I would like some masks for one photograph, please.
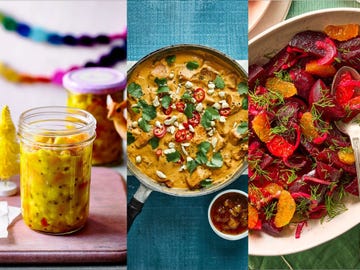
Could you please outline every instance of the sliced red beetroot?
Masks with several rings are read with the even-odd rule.
[[[345,191],[346,191],[351,194],[357,196],[359,196],[359,192],[358,185],[357,177],[354,177],[352,181],[344,187]]]
[[[325,38],[324,40],[319,40],[315,42],[315,44],[318,48],[323,50],[325,53],[325,54],[322,58],[318,59],[317,63],[320,65],[324,65],[331,64],[334,60],[334,59],[337,54],[337,49],[333,41],[329,38]]]
[[[358,36],[352,39],[340,42],[338,42],[337,47],[342,50],[339,51],[352,51],[359,50],[360,48],[360,36]]]
[[[332,124],[332,129],[331,127],[328,131],[328,135],[325,142],[326,143],[329,145],[336,145],[340,147],[347,147],[351,145],[351,144],[347,135],[346,137],[342,132],[340,132],[336,126]]]
[[[268,63],[263,66],[266,71],[266,76],[268,77],[273,76],[274,73],[280,71],[284,65],[287,65],[291,60],[292,55],[288,52],[287,52],[286,48],[284,48],[274,56]]]
[[[327,180],[331,182],[338,182],[341,176],[342,172],[338,169],[331,166],[325,163],[321,162],[317,162],[317,166],[315,172],[315,176],[322,179]]]
[[[265,69],[261,66],[256,64],[252,64],[254,65],[249,66],[249,73],[248,84],[250,89],[253,89],[255,86],[257,81],[261,81],[264,77],[265,73]]]
[[[320,145],[318,145],[314,144],[304,137],[302,137],[301,140],[301,149],[308,153],[312,156],[315,157],[322,151],[323,147]]]
[[[269,220],[264,219],[264,221],[262,225],[262,230],[270,235],[275,236],[279,236],[280,232],[281,232],[282,228],[277,228],[274,223],[273,219]]]
[[[329,92],[329,89],[321,79],[318,79],[312,86],[310,90],[310,92],[308,98],[309,105],[312,106],[314,102],[315,103],[318,102],[324,97],[324,93],[325,91]]]
[[[311,74],[300,68],[295,68],[291,70],[290,69],[289,75],[298,91],[298,95],[307,100],[311,88],[315,82],[315,80]]]
[[[327,148],[320,152],[317,157],[317,161],[321,161],[325,163],[331,164],[337,168],[342,169],[346,172],[347,172],[353,175],[356,175],[356,172],[355,165],[348,165],[340,161],[340,160],[337,154],[337,151]]]
[[[289,41],[289,46],[294,47],[298,49],[301,49],[302,51],[310,53],[318,57],[324,57],[326,53],[323,49],[319,48],[316,44],[317,41],[322,41],[323,43],[327,37],[326,33],[315,31],[306,30],[308,31],[299,32]]]

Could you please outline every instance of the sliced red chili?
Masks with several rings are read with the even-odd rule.
[[[155,153],[157,157],[160,157],[162,154],[162,149],[158,148],[160,149],[157,149]]]
[[[186,106],[184,102],[179,102],[181,101],[175,103],[175,104],[177,111],[182,112],[184,112],[185,108],[185,106]]]
[[[166,135],[166,130],[165,126],[160,126],[162,127],[156,127],[153,129],[153,133],[157,138],[161,138],[164,137],[165,133]]]
[[[189,130],[186,130],[186,140],[188,140],[188,141],[192,139],[194,137],[194,133]]]
[[[204,100],[205,96],[205,92],[202,88],[198,88],[193,92],[193,96],[197,102],[200,102]]]
[[[167,109],[163,108],[162,109],[165,115],[167,115],[171,114],[172,110],[171,104]]]
[[[193,117],[189,119],[188,118],[188,123],[192,125],[193,127],[197,126],[200,122],[201,117],[199,113],[196,111],[193,112]]]
[[[228,116],[230,114],[231,110],[230,108],[223,108],[219,110],[219,114],[222,116]]]
[[[178,142],[182,142],[186,140],[186,130],[184,129],[180,130],[178,130],[175,134],[175,141]]]

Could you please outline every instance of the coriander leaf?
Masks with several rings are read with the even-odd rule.
[[[247,83],[243,82],[242,82],[238,84],[238,92],[240,95],[245,94],[249,93],[248,92],[248,87]]]
[[[222,156],[220,152],[216,152],[213,156],[211,160],[206,163],[207,166],[211,168],[221,168],[223,165],[223,160]]]
[[[154,119],[156,116],[156,108],[152,105],[147,104],[145,100],[140,99],[138,103],[139,106],[142,110],[142,117],[146,120],[148,121]]]
[[[247,122],[244,122],[240,123],[237,127],[237,133],[241,134],[245,134],[248,130],[248,124]]]
[[[157,87],[166,86],[167,84],[167,80],[168,79],[164,78],[159,79],[161,78],[155,78],[154,82],[155,80],[155,83],[159,86]]]
[[[185,92],[181,97],[182,100],[187,101],[191,101],[192,100],[192,96],[189,92]]]
[[[248,97],[244,97],[242,101],[242,106],[241,104],[242,109],[247,110],[248,108]]]
[[[215,108],[211,107],[207,107],[201,119],[201,125],[205,128],[210,128],[211,126],[211,121],[216,120],[220,118],[220,114],[219,113]]]
[[[196,168],[198,165],[196,161],[195,160],[191,160],[187,162],[186,166],[188,170],[190,173],[190,174],[193,173],[193,172]]]
[[[196,61],[189,61],[188,63],[187,61],[186,67],[187,69],[192,70],[197,69],[199,67],[199,63]]]
[[[151,128],[151,127],[148,123],[144,118],[141,118],[138,122],[139,127],[145,132],[149,132]]]
[[[185,108],[184,113],[188,118],[192,118],[193,117],[193,113],[195,109],[195,108],[194,104],[190,103],[187,103]]]
[[[168,109],[170,105],[172,100],[170,96],[168,95],[166,95],[162,97],[161,100],[161,104],[163,108]]]
[[[127,93],[128,91],[129,95],[135,98],[139,98],[143,95],[145,94],[142,91],[142,89],[140,85],[134,82],[133,82],[129,84],[127,88]]]
[[[140,114],[140,107],[136,105],[137,106],[132,106],[131,109],[133,112],[138,114],[139,112]]]
[[[206,188],[211,186],[213,184],[212,179],[208,178],[203,180],[200,182],[201,187],[202,187]]]
[[[173,152],[168,154],[166,154],[166,158],[168,162],[175,162],[179,161],[181,156],[179,152],[177,151]]]
[[[198,151],[206,154],[210,149],[211,144],[209,142],[205,141],[203,142],[201,142],[198,146]]]
[[[176,56],[174,55],[170,55],[166,57],[166,61],[169,66],[171,66],[175,61],[176,60]]]
[[[157,94],[164,93],[168,93],[170,90],[168,86],[166,85],[162,86],[160,86],[157,90]]]
[[[133,133],[127,132],[127,145],[128,145],[132,144],[135,140],[135,137],[131,134]]]
[[[225,85],[225,83],[222,77],[218,75],[217,75],[214,81],[215,87],[220,89],[224,89]]]
[[[199,164],[205,164],[209,161],[208,160],[206,153],[202,152],[198,151],[200,152],[197,152],[195,159],[195,161]]]
[[[149,141],[150,146],[151,144],[152,149],[156,149],[159,145],[159,140],[161,140],[157,137],[152,137]]]

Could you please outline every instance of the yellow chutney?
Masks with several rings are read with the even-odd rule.
[[[85,225],[89,212],[89,206],[92,148],[95,135],[95,126],[96,122],[93,116],[86,111],[61,107],[44,107],[32,109],[21,114],[19,128],[20,142],[20,183],[22,215],[25,223],[33,230],[53,234],[66,234],[79,230]]]

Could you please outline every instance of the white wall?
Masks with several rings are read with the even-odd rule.
[[[70,33],[77,35],[83,34],[96,35],[100,33],[112,34],[122,32],[126,26],[126,0],[81,0],[33,1],[29,0],[19,1],[8,1],[0,0],[0,11],[9,15],[30,25],[40,27],[63,34]],[[90,60],[97,60],[100,55],[108,52],[110,46],[99,46],[88,48],[81,47],[55,46],[36,42],[22,37],[13,32],[9,32],[0,27],[0,62],[4,62],[25,73],[44,75],[52,75],[56,69],[65,69],[74,64],[80,65]],[[14,123],[17,125],[19,116],[23,111],[33,107],[56,105],[65,105],[66,99],[66,91],[61,87],[50,84],[16,84],[6,81],[0,75],[0,106],[9,105]],[[115,67],[125,72],[125,62]]]

